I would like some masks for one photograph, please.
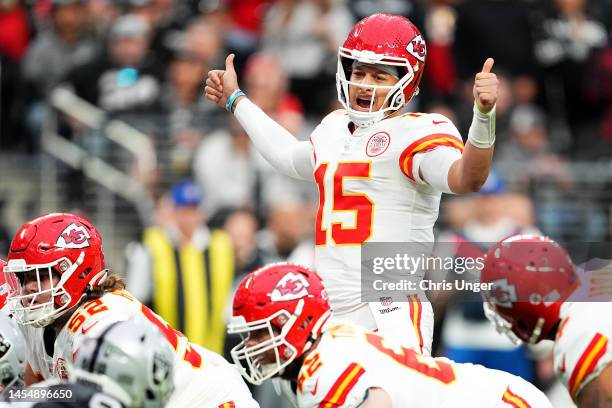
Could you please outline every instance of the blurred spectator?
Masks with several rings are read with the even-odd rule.
[[[13,61],[19,61],[24,55],[29,44],[31,33],[27,12],[21,0],[3,0],[0,4],[0,27],[3,27],[0,31],[0,55],[4,56]]]
[[[162,63],[167,63],[172,54],[172,48],[176,38],[180,36],[188,21],[194,17],[194,10],[186,1],[166,0],[124,0],[126,6],[127,12],[142,17],[148,23],[151,28],[151,50]]]
[[[87,31],[88,18],[83,0],[53,0],[51,15],[51,24],[48,30],[39,33],[29,48],[23,63],[24,77],[33,84],[39,96],[47,96],[52,88],[58,84],[72,67],[91,61],[98,51],[96,41]]]
[[[21,85],[22,80],[20,70],[20,62],[25,53],[30,40],[31,30],[26,9],[20,0],[5,0],[0,2],[0,127],[0,149],[10,146],[14,146],[22,142],[25,137],[22,122],[22,114],[25,102]]]
[[[549,136],[546,125],[546,119],[543,112],[538,108],[532,105],[524,105],[516,108],[512,113],[509,127],[512,139],[504,146],[500,147],[497,158],[503,162],[522,163],[513,175],[514,182],[523,183],[523,186],[514,186],[517,190],[526,191],[530,181],[549,179],[558,184],[561,188],[566,190],[571,187],[572,179],[564,159],[555,153],[550,143]]]
[[[569,124],[573,137],[572,152],[583,146],[585,134],[589,134],[590,138],[600,130],[595,127],[584,128],[583,124],[596,121],[602,113],[586,99],[585,84],[588,77],[585,73],[591,64],[596,50],[605,47],[607,40],[607,34],[604,25],[589,16],[586,0],[555,0],[553,3],[554,9],[538,26],[538,38],[535,44],[535,54],[547,77],[545,88],[549,105],[554,118],[564,120]]]
[[[23,62],[23,75],[28,84],[29,93],[28,98],[30,105],[27,114],[27,120],[30,130],[36,139],[40,132],[46,109],[46,100],[49,96],[53,88],[63,80],[70,70],[76,66],[86,64],[94,58],[99,51],[96,40],[92,32],[88,32],[88,17],[83,0],[52,0],[49,28],[38,34],[29,48]]]
[[[354,22],[352,16],[344,4],[330,0],[285,0],[275,2],[270,8],[264,20],[263,49],[275,54],[282,63],[286,75],[290,78],[291,90],[300,98],[308,115],[321,115],[326,112],[335,96],[332,92],[334,88],[338,46],[342,44]]]
[[[244,62],[252,53],[256,51],[261,34],[262,28],[262,20],[269,6],[275,0],[226,0],[224,1],[208,0],[207,11],[210,12],[221,7],[217,4],[222,3],[226,11],[228,20],[228,26],[226,29],[226,44],[231,51],[237,53],[237,66],[243,66],[242,62]]]
[[[194,158],[193,171],[196,179],[208,198],[205,203],[206,212],[212,216],[223,207],[247,206],[258,210],[263,206],[262,199],[263,190],[265,181],[272,172],[270,167],[251,145],[248,136],[234,118],[228,116],[230,131],[220,129],[208,135],[196,151]]]
[[[279,197],[278,201],[271,203],[267,217],[267,229],[261,232],[260,238],[264,249],[279,260],[300,264],[314,269],[314,245],[311,228],[314,223],[314,211],[303,202],[289,197]]]
[[[104,38],[113,23],[118,17],[120,14],[119,4],[112,0],[86,0],[87,13],[86,13],[89,18],[88,26],[94,31],[97,37],[101,39]]]
[[[163,111],[167,117],[168,133],[171,142],[170,146],[163,145],[159,156],[170,164],[172,177],[184,177],[190,174],[193,154],[206,134],[222,126],[225,115],[216,106],[206,99],[201,97],[202,78],[204,78],[209,68],[208,62],[184,43],[176,47],[167,72],[167,80],[162,91],[160,100]]]
[[[146,21],[136,15],[125,15],[116,20],[109,34],[109,40],[108,49],[97,58],[87,64],[75,67],[69,74],[67,80],[68,84],[72,86],[78,96],[90,102],[111,113],[128,112],[149,112],[159,109],[158,102],[161,87],[162,69],[149,49],[150,35],[150,28]]]
[[[612,46],[608,45],[605,49],[598,53],[594,59],[593,64],[588,68],[586,76],[585,92],[585,96],[593,110],[593,114],[596,119],[589,123],[596,128],[595,132],[589,132],[585,135],[581,134],[580,137],[581,142],[578,148],[582,151],[588,151],[588,158],[609,158],[612,154]],[[589,140],[582,142],[585,136],[594,133],[600,136],[593,140]]]
[[[427,11],[424,28],[425,34],[427,38],[427,57],[426,72],[424,76],[426,83],[430,87],[434,97],[448,97],[454,92],[456,85],[456,69],[452,49],[454,40],[456,21],[456,14],[453,8],[449,5],[442,2],[431,2]]]
[[[230,238],[221,230],[209,230],[205,224],[205,217],[200,208],[202,197],[197,185],[189,181],[183,181],[174,185],[170,193],[171,203],[160,201],[158,218],[163,224],[150,227],[144,231],[142,243],[131,243],[127,249],[127,287],[141,301],[150,306],[171,325],[184,333],[194,342],[218,353],[223,353],[225,337],[225,309],[230,298],[234,275],[234,254]]]
[[[244,77],[245,88],[249,95],[250,100],[257,104],[260,108],[293,134],[300,135],[303,131],[303,108],[299,99],[288,91],[288,80],[280,61],[277,57],[269,53],[256,53],[250,57],[245,68]]]
[[[232,240],[234,248],[236,261],[236,272],[235,281],[237,283],[247,274],[270,262],[269,256],[260,247],[257,240],[257,232],[259,228],[259,222],[256,215],[253,211],[246,208],[242,208],[232,212],[226,219],[224,225],[224,229],[228,234]]]
[[[454,51],[459,77],[465,80],[472,81],[475,72],[480,72],[483,63],[488,57],[492,57],[496,60],[494,70],[504,69],[512,76],[523,74],[534,74],[536,65],[534,64],[532,28],[530,22],[530,15],[527,0],[467,0],[458,3]]]

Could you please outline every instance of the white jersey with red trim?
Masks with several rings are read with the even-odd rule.
[[[305,360],[298,377],[297,396],[299,408],[359,407],[367,396],[369,388],[382,388],[391,398],[393,408],[449,408],[453,407],[506,408],[553,408],[546,396],[535,387],[521,378],[504,372],[470,364],[459,364],[447,359],[424,356],[411,349],[398,346],[378,334],[366,331],[352,324],[338,324],[326,331],[314,349]]]
[[[45,329],[22,325],[26,342],[26,359],[39,379],[48,379],[54,377],[67,379],[66,362],[73,361],[85,334],[91,331],[101,332],[112,323],[132,317],[142,318],[149,321],[159,328],[176,352],[175,367],[175,391],[167,407],[206,407],[215,408],[228,406],[238,408],[242,407],[255,408],[259,406],[253,398],[238,371],[221,356],[192,343],[181,333],[171,328],[164,320],[138,301],[126,291],[118,291],[111,293],[107,293],[98,299],[87,302],[76,310],[58,334],[52,346],[52,358],[47,352],[45,346]]]
[[[415,306],[410,302],[396,302],[391,306],[385,301],[371,303],[368,310],[361,301],[361,245],[370,242],[413,242],[420,253],[429,251],[434,240],[433,227],[438,215],[442,192],[429,185],[421,178],[419,167],[424,157],[435,150],[453,161],[460,158],[463,147],[461,136],[451,121],[442,115],[412,113],[385,119],[369,127],[359,127],[352,134],[349,129],[350,120],[345,111],[339,110],[328,115],[311,135],[314,153],[315,168],[314,175],[319,191],[319,208],[316,221],[316,242],[315,259],[316,269],[323,279],[335,314],[342,318],[395,337],[425,353],[429,353],[433,332],[433,311],[423,294],[419,294],[424,304]],[[446,180],[448,169],[441,165],[439,178]],[[424,271],[414,271],[416,277],[424,275]]]
[[[562,305],[560,313],[561,322],[557,332],[554,349],[554,365],[556,373],[568,390],[574,401],[581,390],[592,380],[597,377],[606,366],[612,362],[612,345],[610,341],[612,337],[612,322],[609,317],[612,316],[612,303],[608,302],[568,302]]]
[[[315,178],[319,191],[319,209],[316,228],[316,270],[323,276],[334,311],[340,313],[351,311],[360,304],[360,292],[361,244],[368,242],[404,242],[427,243],[434,242],[433,227],[438,215],[441,193],[423,181],[419,175],[419,164],[423,154],[442,147],[458,160],[464,147],[459,132],[449,119],[439,114],[408,114],[383,120],[369,127],[356,129],[352,134],[349,129],[349,118],[345,111],[340,110],[328,115],[314,131],[311,136],[315,159]]]

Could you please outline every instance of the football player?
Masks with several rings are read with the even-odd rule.
[[[175,390],[167,407],[215,407],[230,402],[237,407],[258,407],[246,385],[234,367],[220,356],[192,343],[181,333],[175,330],[126,291],[120,277],[109,274],[105,267],[101,236],[92,224],[83,218],[72,214],[49,214],[35,219],[22,226],[12,241],[4,271],[12,291],[7,299],[14,318],[22,327],[27,344],[26,351],[27,366],[25,380],[29,384],[54,377],[66,379],[68,374],[67,367],[80,347],[84,336],[91,330],[102,330],[114,322],[134,316],[144,319],[159,329],[174,350]]]
[[[362,304],[360,296],[361,245],[367,242],[400,242],[433,243],[433,227],[438,215],[441,194],[477,191],[487,178],[492,159],[495,136],[495,108],[498,80],[492,71],[493,59],[486,59],[481,73],[477,74],[473,90],[475,101],[473,122],[465,146],[458,131],[448,118],[438,114],[402,113],[403,108],[417,94],[425,66],[426,44],[418,29],[405,17],[387,14],[374,14],[357,23],[339,49],[337,75],[338,98],[344,109],[330,113],[313,132],[309,141],[299,141],[249,100],[239,88],[233,64],[233,53],[227,57],[225,70],[209,71],[205,89],[207,98],[234,113],[258,150],[274,167],[286,175],[315,182],[319,190],[319,207],[316,219],[316,244],[315,263],[329,290],[331,304],[336,316],[395,337],[425,353],[430,353],[433,330],[433,311],[424,294],[390,308],[383,301]],[[422,276],[425,271],[416,271],[416,276]]]
[[[0,311],[0,394],[5,398],[11,390],[19,390],[24,384],[25,348],[24,339],[16,324],[5,314]],[[0,268],[7,263],[0,259]]]
[[[517,235],[499,242],[489,250],[481,276],[481,282],[493,284],[485,296],[485,312],[499,330],[517,342],[535,344],[545,339],[554,340],[554,368],[557,375],[566,387],[579,408],[612,408],[612,350],[609,342],[612,337],[612,302],[602,302],[568,301],[579,286],[580,280],[573,263],[566,251],[557,243],[545,237],[529,235]]]
[[[231,351],[233,359],[241,368],[243,376],[251,383],[258,384],[271,377],[279,377],[293,382],[298,408],[327,407],[407,408],[414,407],[444,407],[547,408],[552,406],[543,394],[528,382],[510,374],[476,365],[455,363],[447,359],[426,356],[378,333],[367,331],[351,323],[330,322],[331,313],[326,294],[319,276],[305,267],[289,264],[272,264],[264,267],[248,275],[241,283],[234,296],[233,315],[228,331],[243,336],[242,342]]]
[[[54,378],[41,382],[9,396],[9,401],[19,403],[17,406],[40,408],[85,407],[129,408],[163,408],[168,401],[174,389],[174,354],[168,343],[159,330],[144,321],[131,319],[115,322],[101,330],[93,330],[86,334],[76,355],[74,366],[69,363],[67,369],[69,376],[69,381]],[[31,398],[39,402],[32,402],[28,405],[19,401],[33,395],[45,395]]]

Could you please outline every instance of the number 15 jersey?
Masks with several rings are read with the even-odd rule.
[[[339,110],[328,115],[310,136],[314,151],[314,175],[319,191],[319,208],[316,221],[316,269],[323,277],[335,313],[340,314],[356,309],[360,304],[361,245],[368,242],[404,242],[433,243],[433,226],[437,218],[442,192],[433,188],[421,176],[419,167],[425,156],[432,153],[448,155],[450,160],[460,159],[464,146],[459,132],[449,119],[441,115],[412,113],[386,119],[366,128],[359,127],[352,134],[349,129],[350,120],[345,111]]]

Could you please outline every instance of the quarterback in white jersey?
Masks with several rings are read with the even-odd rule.
[[[510,374],[476,365],[455,363],[448,359],[425,356],[411,348],[402,347],[398,342],[349,323],[331,323],[329,306],[325,290],[317,274],[303,267],[289,264],[277,264],[264,267],[247,276],[236,291],[233,306],[233,319],[228,331],[243,335],[243,342],[232,350],[233,359],[242,367],[243,376],[256,385],[271,377],[279,377],[293,382],[297,398],[295,402],[298,408],[333,407],[400,408],[442,407],[548,408],[552,405],[539,390],[524,380]]]
[[[598,408],[612,407],[612,351],[610,343],[612,336],[612,302],[601,302],[567,301],[574,298],[580,279],[567,252],[555,242],[545,237],[533,236],[514,236],[501,241],[489,250],[480,281],[494,284],[486,296],[485,308],[488,316],[496,325],[499,331],[506,332],[511,338],[533,344],[545,339],[554,340],[554,367],[557,376],[562,382],[579,408],[592,407]]]
[[[490,71],[494,61],[487,58],[482,72],[477,74],[474,89],[475,104],[473,121],[465,148],[457,129],[445,116],[432,114],[402,114],[402,110],[416,93],[425,67],[426,45],[418,29],[405,17],[387,14],[374,14],[357,23],[339,49],[337,79],[338,98],[344,109],[328,115],[314,131],[309,141],[300,142],[252,103],[238,87],[232,54],[226,60],[226,69],[210,71],[206,83],[206,94],[209,99],[234,113],[258,150],[274,167],[286,175],[315,182],[319,190],[319,208],[316,220],[316,240],[315,265],[329,289],[331,305],[337,317],[354,321],[369,329],[376,329],[426,353],[430,351],[433,326],[433,312],[423,293],[391,308],[381,302],[362,303],[360,290],[361,246],[367,242],[402,242],[433,243],[433,226],[437,218],[441,194],[477,191],[487,178],[492,158],[495,133],[495,104],[497,97],[497,77]]]
[[[17,233],[11,244],[7,265],[4,269],[11,291],[7,301],[16,321],[22,325],[26,342],[26,384],[55,377],[66,379],[68,374],[67,365],[72,363],[88,333],[102,332],[116,322],[133,317],[138,318],[159,329],[174,351],[174,371],[175,389],[167,407],[207,407],[216,408],[225,404],[237,407],[258,407],[235,367],[216,354],[191,343],[183,334],[173,329],[162,319],[123,290],[123,282],[115,276],[108,276],[104,266],[101,237],[94,227],[82,217],[69,214],[49,214],[26,223]]]

